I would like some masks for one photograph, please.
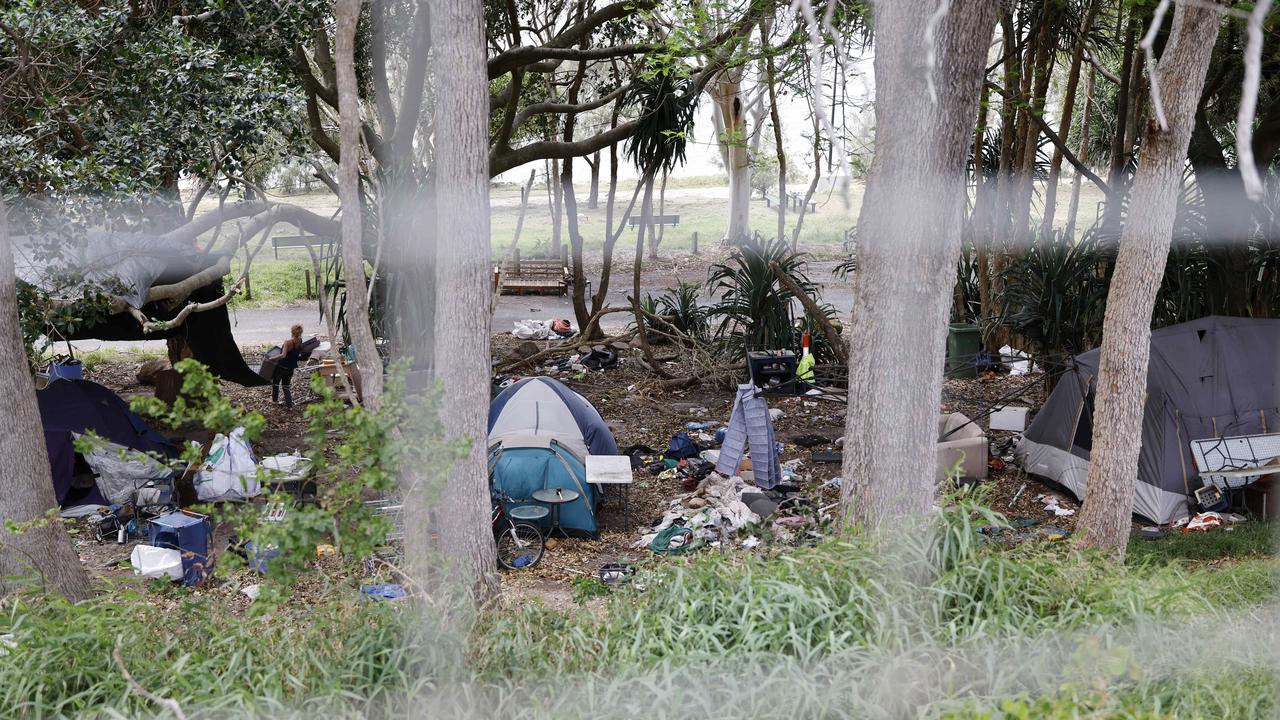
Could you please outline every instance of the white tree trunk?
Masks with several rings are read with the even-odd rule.
[[[0,475],[0,520],[32,525],[22,533],[9,533],[0,524],[0,592],[11,590],[22,582],[10,578],[33,578],[36,583],[74,600],[86,599],[92,592],[89,579],[56,512],[57,506],[39,412],[19,326],[16,282],[4,204],[0,200],[0,392],[6,399],[0,423],[0,461],[5,469]]]
[[[730,197],[725,239],[735,242],[750,236],[751,171],[744,95],[742,91],[742,68],[732,68],[722,72],[712,84],[712,92],[715,103],[715,112],[723,129],[721,141],[728,176]]]
[[[1152,311],[1167,260],[1196,109],[1221,21],[1221,8],[1178,4],[1167,44],[1157,66],[1161,95],[1169,127],[1163,131],[1154,120],[1148,121],[1138,166],[1132,185],[1127,219],[1122,231],[1117,262],[1111,281],[1105,315],[1093,420],[1093,441],[1084,502],[1078,526],[1082,546],[1102,549],[1122,561],[1130,534],[1130,520],[1137,477],[1149,361]]]
[[[935,30],[936,50],[932,72],[937,101],[930,102],[929,67],[921,59],[931,56],[922,29],[939,4],[932,0],[896,0],[875,3],[875,150],[859,221],[859,268],[854,281],[854,311],[848,335],[856,354],[851,362],[843,471],[842,508],[846,522],[858,522],[876,531],[926,514],[935,498],[935,456],[945,338],[966,203],[966,162],[997,5],[987,0],[956,0]]]
[[[356,351],[357,364],[361,369],[361,388],[364,402],[371,408],[377,409],[383,386],[382,362],[378,353],[369,315],[368,290],[364,266],[363,233],[359,165],[362,154],[360,112],[354,61],[354,47],[357,21],[360,13],[361,0],[336,0],[334,8],[336,23],[336,77],[340,111],[340,143],[341,151],[338,175],[341,208],[343,273],[345,279],[347,328]]]
[[[434,69],[439,91],[435,114],[435,176],[437,180],[437,280],[435,287],[437,307],[450,311],[437,313],[435,370],[444,390],[442,418],[447,426],[471,443],[469,456],[450,471],[437,524],[441,550],[457,580],[480,592],[494,582],[496,555],[489,514],[491,506],[486,459],[488,410],[490,398],[490,233],[488,199],[488,87],[482,0],[431,0]]]

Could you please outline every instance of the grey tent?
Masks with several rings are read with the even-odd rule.
[[[1280,431],[1280,320],[1212,316],[1154,331],[1152,336],[1134,514],[1163,524],[1187,513],[1187,495],[1202,485],[1188,445],[1192,440]],[[1027,473],[1058,483],[1083,501],[1092,436],[1092,418],[1100,352],[1096,349],[1076,356],[1025,433],[1016,453]]]

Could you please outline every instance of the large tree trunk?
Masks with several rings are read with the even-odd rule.
[[[1154,120],[1148,123],[1142,146],[1140,164],[1134,178],[1129,211],[1123,231],[1105,313],[1093,423],[1094,432],[1085,497],[1078,527],[1082,546],[1102,549],[1122,561],[1127,547],[1140,451],[1150,349],[1152,311],[1168,255],[1195,111],[1220,23],[1221,9],[1178,4],[1167,44],[1157,67],[1169,129],[1163,131]]]
[[[878,528],[927,513],[935,498],[935,452],[946,329],[966,204],[966,162],[997,5],[986,0],[956,0],[936,28],[936,59],[932,72],[937,99],[931,103],[926,72],[919,59],[929,55],[921,30],[938,5],[930,0],[896,0],[874,4],[877,41],[875,60],[875,151],[859,220],[859,269],[854,278],[854,310],[849,334],[851,347],[860,348],[858,362],[850,364],[842,497],[843,518]]]
[[[487,588],[495,581],[496,555],[490,520],[491,504],[486,459],[487,413],[490,397],[490,240],[488,194],[488,89],[482,0],[435,0],[432,4],[432,31],[438,98],[435,115],[435,175],[437,179],[437,237],[447,240],[438,244],[435,291],[437,305],[452,312],[437,314],[436,335],[449,341],[436,343],[435,375],[443,386],[442,421],[470,444],[469,455],[449,472],[437,523],[440,547],[450,574],[468,588]]]
[[[342,213],[342,255],[346,292],[346,313],[347,327],[356,351],[357,364],[361,369],[363,401],[376,410],[378,406],[383,384],[382,364],[370,322],[368,286],[365,278],[361,197],[359,167],[361,156],[361,123],[354,54],[356,28],[360,12],[361,0],[337,0],[334,7],[336,23],[336,77],[340,111],[340,142],[341,152],[338,173],[339,190]]]
[[[1042,116],[1055,59],[1054,44],[1055,39],[1050,30],[1055,26],[1059,14],[1053,3],[1046,3],[1043,12],[1047,14],[1041,21],[1040,31],[1037,35],[1033,67],[1034,81],[1031,85],[1031,94],[1022,96],[1029,104],[1024,113],[1025,123],[1022,145],[1021,161],[1017,174],[1017,193],[1013,225],[1013,231],[1020,242],[1026,242],[1030,229],[1030,212],[1033,199],[1035,182],[1035,165],[1038,155],[1040,128],[1031,115]]]
[[[0,524],[0,593],[14,590],[30,578],[46,589],[58,592],[72,600],[83,600],[92,594],[89,579],[57,514],[57,506],[39,412],[19,324],[16,281],[4,203],[0,200],[0,390],[7,399],[0,434],[0,460],[6,469],[0,476],[0,521],[15,523],[26,530],[11,534]]]
[[[1081,24],[1080,33],[1074,48],[1067,83],[1062,102],[1061,116],[1058,128],[1058,137],[1067,142],[1073,117],[1081,68],[1084,54],[1084,38],[1090,30],[1098,8],[1098,0],[1091,0]],[[1064,155],[1063,148],[1055,144],[1044,197],[1044,209],[1040,235],[1047,238],[1053,234],[1056,211],[1057,191]]]
[[[560,256],[562,240],[563,210],[563,200],[562,187],[556,179],[560,177],[561,171],[560,161],[552,158],[548,177],[549,189],[551,196],[552,232],[549,255],[554,258]],[[572,160],[566,160],[567,164]]]
[[[750,236],[751,171],[746,128],[746,110],[744,106],[741,88],[742,68],[732,68],[721,72],[712,85],[715,111],[723,127],[722,147],[726,161],[730,195],[727,226],[724,238],[731,242],[737,242]]]

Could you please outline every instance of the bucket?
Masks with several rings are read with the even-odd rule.
[[[50,382],[61,380],[83,380],[83,366],[80,360],[72,358],[61,358],[50,362],[47,368],[48,377]]]

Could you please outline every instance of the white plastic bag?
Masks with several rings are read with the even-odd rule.
[[[515,321],[512,335],[520,339],[529,340],[537,340],[546,339],[551,336],[550,321],[531,320],[527,320]]]
[[[135,575],[140,575],[146,578],[168,577],[173,580],[181,580],[183,576],[182,562],[180,551],[170,548],[163,548],[140,544],[134,547],[130,559]]]
[[[250,445],[243,437],[244,427],[234,429],[230,437],[219,433],[215,438],[205,462],[194,481],[199,501],[207,501],[243,499],[256,496],[261,490],[257,475],[257,465]]]

